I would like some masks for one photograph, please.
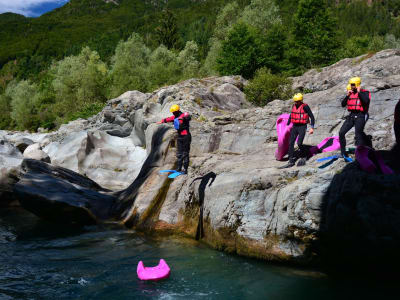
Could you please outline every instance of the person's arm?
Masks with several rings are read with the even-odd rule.
[[[162,123],[174,122],[175,116],[172,116],[161,120],[161,124]]]
[[[343,98],[341,102],[341,106],[343,107],[346,107],[347,106],[347,102],[349,97],[349,95],[345,95],[347,96]]]
[[[289,117],[287,122],[287,126],[289,126],[291,122],[291,114],[289,114]]]
[[[304,111],[309,115],[310,119],[311,123],[310,121],[311,128],[314,128],[315,123],[315,119],[313,114],[309,106],[307,105],[304,106]]]
[[[359,94],[358,94],[360,99],[363,104],[363,105],[368,106],[370,102],[369,93],[370,92],[359,92]]]

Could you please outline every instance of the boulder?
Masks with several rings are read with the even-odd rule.
[[[51,162],[50,158],[42,149],[39,143],[29,145],[23,153],[24,158],[28,158],[43,161],[49,163]]]

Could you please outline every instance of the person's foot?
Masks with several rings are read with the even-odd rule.
[[[183,170],[182,172],[181,170],[181,174],[186,175],[187,175],[188,171],[187,170]]]
[[[292,167],[296,164],[293,162],[289,162],[289,163],[283,166],[277,168],[279,169],[283,169]]]
[[[306,163],[306,158],[303,158],[299,159],[299,160],[297,164],[297,166],[304,166]]]

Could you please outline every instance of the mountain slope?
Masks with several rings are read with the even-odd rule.
[[[105,60],[111,56],[119,40],[127,38],[133,32],[137,32],[143,35],[148,46],[156,46],[154,36],[154,28],[158,25],[161,12],[164,6],[163,1],[115,0],[107,3],[103,0],[72,0],[64,6],[37,18],[27,18],[13,14],[0,14],[0,21],[1,26],[0,33],[0,68],[7,62],[16,58],[25,58],[29,61],[33,60],[37,63],[50,58],[58,59],[64,56],[78,53],[83,45],[88,45],[93,49],[98,51]],[[200,31],[206,34],[206,38],[196,42],[202,47],[206,47],[208,38],[211,34],[211,24],[214,20],[219,7],[227,1],[222,0],[214,1],[209,0],[197,1],[175,0],[168,2],[168,7],[176,14],[179,29],[184,41],[195,38],[202,35],[197,35],[192,31]]]

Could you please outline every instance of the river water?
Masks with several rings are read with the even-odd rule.
[[[120,227],[103,227],[67,228],[43,222],[32,215],[20,209],[1,209],[0,214],[0,299],[236,299],[353,299],[368,296],[380,299],[385,292],[380,286],[370,287],[350,282],[338,282],[319,272],[272,265],[264,262],[226,254],[213,250],[202,244],[191,240],[161,239],[152,239]],[[139,260],[143,260],[146,266],[157,265],[159,258],[164,258],[171,267],[171,275],[169,279],[157,282],[143,282],[137,279],[136,267]]]

